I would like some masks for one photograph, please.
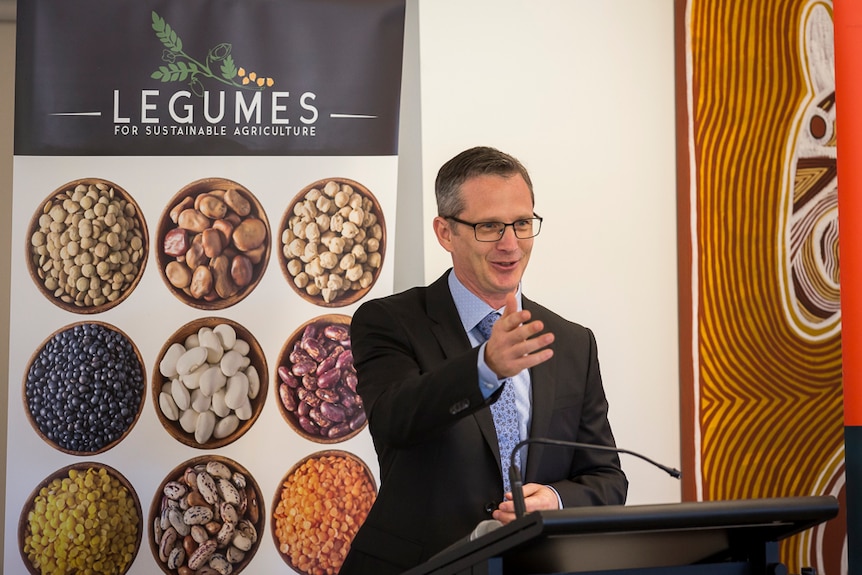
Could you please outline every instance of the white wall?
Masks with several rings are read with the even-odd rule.
[[[433,280],[449,266],[448,254],[437,245],[429,224],[434,215],[433,182],[440,164],[472,145],[492,145],[519,157],[530,171],[537,198],[536,209],[545,219],[524,283],[525,294],[595,331],[617,444],[678,468],[680,464],[674,117],[673,0],[419,0],[407,6],[417,9],[421,87],[421,188],[424,209],[425,281]],[[629,504],[680,501],[680,483],[635,457],[623,456],[623,465],[631,481]]]

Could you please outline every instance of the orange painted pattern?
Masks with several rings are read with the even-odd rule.
[[[811,91],[806,74],[806,57],[800,50],[801,32],[815,4],[831,15],[831,4],[824,2],[757,0],[689,0],[687,5],[689,120],[689,170],[692,189],[680,192],[690,194],[693,292],[692,331],[697,340],[693,371],[694,417],[699,436],[690,438],[697,456],[698,497],[704,500],[810,495],[821,489],[824,473],[834,473],[836,453],[843,462],[843,443],[840,316],[829,316],[833,329],[794,324],[787,301],[794,297],[786,275],[785,240],[795,192],[799,200],[799,185],[808,185],[803,162],[794,173],[796,133],[809,127],[799,119]],[[792,537],[782,547],[782,558],[792,574],[811,563],[813,541]],[[808,248],[837,267],[837,225],[824,219],[821,242],[808,242]],[[837,269],[827,269],[832,279],[810,282],[829,297],[837,298],[837,290],[828,285],[837,278]],[[818,575],[839,575],[839,558],[820,569]],[[813,256],[806,253],[801,261],[811,265]],[[802,321],[822,318],[801,314]]]

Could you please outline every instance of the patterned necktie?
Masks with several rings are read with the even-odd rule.
[[[508,492],[510,488],[509,472],[510,464],[510,455],[520,439],[519,430],[519,419],[515,402],[514,384],[511,378],[504,380],[502,392],[496,401],[490,405],[497,433],[501,458],[504,491]],[[492,326],[500,316],[498,312],[492,311],[477,325],[477,329],[486,342],[490,336]],[[515,453],[515,463],[520,470],[520,455]]]

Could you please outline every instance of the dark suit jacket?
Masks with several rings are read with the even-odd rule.
[[[468,535],[480,520],[491,519],[491,512],[503,498],[499,450],[490,409],[478,386],[478,348],[472,348],[458,315],[445,274],[431,285],[362,304],[352,318],[351,339],[361,394],[379,462],[381,484],[377,499],[353,543],[340,575],[401,573]],[[555,334],[554,357],[532,369],[532,419],[530,436],[598,444],[615,445],[607,417],[608,407],[600,376],[595,338],[589,329],[566,320],[524,297],[523,307]],[[524,481],[551,485],[558,491],[565,507],[624,503],[628,484],[616,453],[593,450],[576,450],[555,446],[529,445]]]

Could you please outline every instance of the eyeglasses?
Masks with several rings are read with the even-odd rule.
[[[541,229],[543,218],[534,214],[534,217],[521,219],[511,223],[497,222],[492,221],[486,222],[473,223],[465,221],[453,216],[446,216],[445,218],[473,228],[475,239],[481,242],[495,242],[500,240],[503,236],[507,227],[511,226],[515,235],[519,239],[528,239],[537,236]]]

